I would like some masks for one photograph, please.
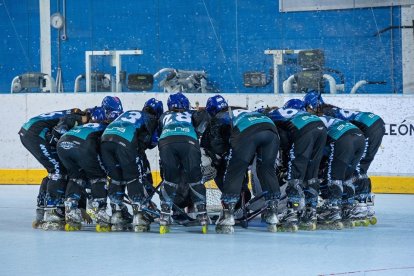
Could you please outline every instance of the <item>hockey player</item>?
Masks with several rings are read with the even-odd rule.
[[[318,113],[330,116],[351,122],[359,128],[364,133],[366,145],[364,153],[361,160],[354,173],[356,198],[361,209],[365,209],[366,216],[371,224],[375,224],[376,222],[374,207],[374,196],[371,190],[371,181],[367,174],[369,168],[381,144],[382,139],[385,134],[385,124],[381,117],[371,112],[355,111],[346,110],[324,102],[320,94],[316,92],[309,92],[304,98],[305,105],[308,109]]]
[[[157,120],[163,112],[163,106],[161,101],[152,98],[144,104],[142,111],[136,110],[127,111],[121,114],[117,119],[107,126],[101,138],[101,153],[104,165],[107,170],[110,177],[108,195],[111,202],[112,212],[111,223],[113,231],[117,231],[126,230],[131,221],[135,232],[144,232],[149,231],[150,225],[150,221],[143,212],[143,208],[146,208],[149,203],[146,185],[151,185],[152,189],[152,183],[148,183],[147,170],[149,166],[145,152],[145,150],[156,146],[156,141],[153,136],[156,136]],[[133,219],[124,203],[125,189],[127,187],[128,194],[128,198],[132,205],[133,213]]]
[[[42,227],[45,229],[55,230],[62,229],[64,218],[64,198],[67,180],[66,171],[58,157],[56,150],[56,141],[60,135],[55,128],[60,123],[59,129],[65,129],[70,124],[69,128],[79,123],[86,122],[87,118],[86,113],[77,108],[41,114],[32,118],[22,126],[19,132],[20,138],[23,145],[45,168],[48,172],[48,176],[42,179],[37,199],[36,219],[33,223],[34,228]]]
[[[355,189],[352,179],[354,170],[359,163],[365,148],[365,139],[361,131],[354,125],[348,122],[335,118],[323,115],[320,118],[328,129],[326,167],[323,169],[324,173],[323,177],[324,179],[321,186],[321,194],[324,201],[323,205],[318,210],[318,223],[329,226],[327,228],[340,229],[343,227],[341,221],[347,226],[354,227],[354,220],[358,218],[360,212],[354,203]]]
[[[258,176],[261,181],[263,190],[265,194],[267,208],[265,214],[265,220],[268,224],[268,230],[273,232],[277,231],[277,206],[280,195],[280,190],[274,166],[279,145],[279,139],[277,130],[273,122],[267,117],[259,113],[239,108],[230,109],[224,98],[219,94],[208,99],[206,108],[212,117],[211,124],[211,143],[214,153],[220,156],[224,156],[228,150],[228,164],[225,171],[224,180],[222,187],[222,201],[223,209],[216,224],[216,233],[234,233],[234,212],[236,204],[239,200],[246,171],[256,155],[258,160],[257,165]]]
[[[96,229],[98,232],[105,231],[109,231],[110,218],[106,211],[107,192],[105,187],[106,183],[106,173],[103,167],[100,155],[100,137],[108,124],[105,111],[102,107],[95,107],[90,111],[91,115],[88,123],[73,128],[64,134],[59,140],[57,146],[57,151],[60,159],[68,171],[68,176],[69,180],[67,185],[65,205],[66,231],[80,230],[82,220],[81,211],[79,207],[79,200],[87,197],[86,190],[90,188],[90,206],[93,209],[87,211],[96,219],[97,223]],[[114,113],[119,111],[112,111],[112,117],[116,116]]]
[[[318,117],[304,111],[304,105],[302,101],[298,99],[293,99],[285,103],[284,107],[271,110],[268,115],[276,125],[281,133],[282,140],[281,147],[284,153],[282,159],[287,166],[287,182],[286,193],[288,198],[286,214],[284,214],[281,222],[283,230],[293,231],[297,231],[298,227],[298,211],[300,214],[300,227],[305,230],[312,230],[316,229],[316,209],[319,191],[319,186],[318,171],[326,141],[327,133],[325,126]],[[303,211],[304,203],[306,208]]]
[[[189,101],[186,96],[181,93],[177,93],[169,96],[167,103],[168,111],[161,115],[159,129],[160,137],[158,143],[163,180],[161,188],[161,201],[160,234],[168,233],[171,220],[171,211],[179,185],[188,185],[190,189],[190,194],[196,214],[197,219],[202,227],[202,232],[207,234],[208,220],[206,208],[206,190],[203,184],[200,165],[201,161],[201,157],[200,148],[196,131],[197,126],[194,125],[193,116],[189,111],[190,107]],[[181,183],[183,179],[182,174],[186,175],[184,178],[187,183]]]

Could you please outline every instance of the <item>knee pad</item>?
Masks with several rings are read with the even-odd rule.
[[[105,178],[95,178],[97,179],[92,179],[90,180],[91,188],[91,194],[92,198],[106,198],[107,196],[107,188],[106,190],[107,179]]]
[[[329,196],[327,197],[331,200],[339,200],[342,198],[343,190],[343,184],[341,180],[329,180],[328,183]]]

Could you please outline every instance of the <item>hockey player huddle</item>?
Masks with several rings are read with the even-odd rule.
[[[222,211],[214,223],[216,233],[234,233],[234,225],[260,214],[270,232],[282,231],[313,230],[320,228],[336,229],[376,223],[371,185],[367,172],[381,143],[385,130],[383,121],[379,116],[369,112],[350,111],[325,103],[319,93],[309,91],[302,100],[291,99],[282,107],[267,107],[252,111],[239,107],[230,107],[221,95],[212,96],[207,101],[205,108],[192,109],[186,96],[181,93],[171,94],[167,100],[168,111],[164,112],[163,103],[153,98],[146,102],[141,110],[124,111],[119,97],[106,96],[101,105],[83,110],[76,108],[42,114],[31,119],[23,125],[19,133],[23,146],[46,168],[48,175],[42,181],[37,198],[36,218],[32,227],[47,230],[79,231],[84,221],[95,222],[97,232],[133,230],[137,232],[149,231],[151,223],[158,223],[160,234],[168,233],[172,223],[199,225],[205,234],[212,219],[207,212],[205,182],[213,178],[221,192]],[[153,182],[146,150],[158,147],[162,182],[158,184]],[[263,199],[250,218],[249,203],[259,198]],[[253,199],[248,186],[248,172],[251,167],[253,186]],[[151,200],[155,194],[159,195],[160,207]],[[110,202],[111,212],[106,209]]]

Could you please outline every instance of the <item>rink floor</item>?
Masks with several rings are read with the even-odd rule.
[[[32,229],[31,222],[34,218],[35,202],[38,186],[0,186],[0,275],[239,275],[408,275],[414,275],[414,195],[377,195],[376,204],[378,225],[338,231],[323,231],[288,233],[267,233],[265,226],[255,220],[254,226],[248,229],[237,228],[234,235],[216,235],[212,225],[208,235],[201,234],[198,227],[187,228],[178,226],[172,228],[171,233],[164,235],[158,234],[158,227],[154,224],[150,233],[98,233],[91,231],[69,232],[50,232]]]

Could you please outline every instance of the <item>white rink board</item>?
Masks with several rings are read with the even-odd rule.
[[[0,144],[2,156],[0,160],[0,169],[33,169],[42,168],[40,164],[33,158],[21,144],[18,134],[20,127],[30,118],[42,113],[77,107],[82,109],[100,104],[103,97],[107,95],[116,95],[123,101],[124,110],[141,109],[145,101],[152,97],[162,100],[166,109],[167,93],[98,93],[67,94],[4,94],[0,95],[2,106],[1,112],[2,121],[0,131]],[[414,145],[413,141],[414,131],[414,95],[374,95],[324,95],[325,102],[354,110],[371,111],[381,116],[385,120],[387,133],[376,157],[370,169],[370,175],[414,175]],[[281,105],[288,99],[296,97],[302,98],[302,95],[295,94],[287,95],[261,94],[222,94],[228,101],[230,105],[248,106],[252,109],[257,106],[256,102],[261,100],[269,106]],[[203,107],[207,99],[212,94],[186,94],[194,107],[197,100]],[[146,151],[153,170],[158,171],[158,150]]]

